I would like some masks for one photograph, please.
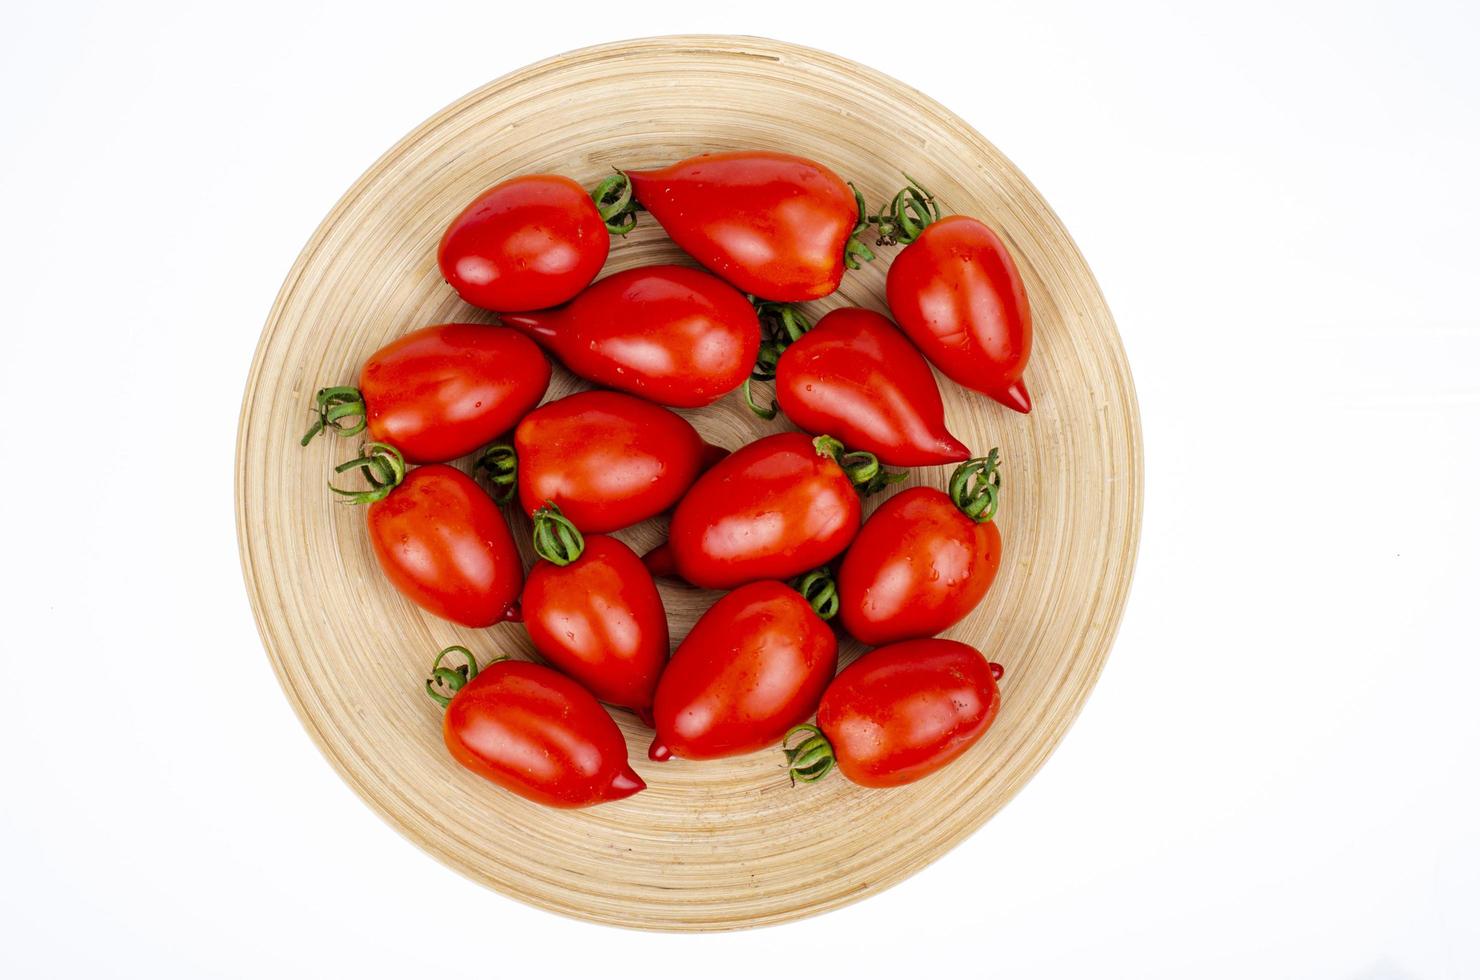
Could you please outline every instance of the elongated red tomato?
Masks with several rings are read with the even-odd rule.
[[[1031,352],[1032,320],[1026,292],[1014,260],[1005,245],[989,227],[974,218],[957,215],[932,222],[894,260],[887,274],[886,292],[889,306],[902,329],[936,367],[959,384],[985,394],[1017,412],[1029,413],[1032,403],[1022,377]]]
[[[479,468],[491,473],[494,483],[516,489],[522,506],[528,515],[552,502],[581,530],[601,534],[626,527],[666,511],[677,502],[703,469],[725,455],[725,450],[705,443],[686,419],[666,409],[631,395],[607,391],[586,391],[547,403],[524,417],[515,431],[512,445],[491,446],[479,459]]]
[[[815,438],[799,433],[782,433],[760,439],[732,453],[699,477],[674,511],[667,544],[649,553],[644,560],[656,575],[674,574],[702,588],[723,589],[762,579],[786,579],[825,564],[847,548],[859,528],[862,508],[857,487],[867,487],[881,479],[876,459],[866,453],[843,454],[841,444],[825,435]]]
[[[945,428],[943,403],[930,367],[905,337],[882,315],[865,309],[841,307],[828,313],[811,329],[793,313],[785,317],[776,344],[786,344],[775,367],[775,392],[780,408],[798,426],[812,433],[831,433],[852,448],[871,452],[883,463],[900,466],[921,466],[965,460],[971,452]],[[789,328],[799,334],[793,341],[785,330]]]
[[[634,552],[617,539],[601,535],[583,536],[557,508],[546,507],[534,514],[534,545],[541,560],[530,570],[521,601],[524,624],[535,647],[551,664],[582,683],[599,700],[637,712],[649,725],[655,687],[668,657],[669,636],[665,610],[652,577]]]
[[[508,179],[481,193],[449,224],[438,249],[438,261],[444,278],[468,304],[500,312],[541,309],[567,302],[596,277],[606,260],[610,246],[610,233],[594,201],[578,183],[559,175],[530,175]]]
[[[713,275],[687,267],[658,265],[629,270],[605,277],[560,309],[501,317],[503,323],[526,333],[561,360],[572,372],[597,384],[626,391],[666,406],[701,407],[739,386],[750,375],[761,340],[756,312],[743,294]]]
[[[875,645],[934,635],[959,622],[981,602],[997,574],[1003,546],[994,520],[1000,481],[995,448],[988,456],[961,464],[951,478],[950,495],[932,487],[918,487],[903,491],[883,503],[865,523],[844,558],[838,576],[841,623],[864,644]]]
[[[831,583],[823,577],[810,577],[803,587],[814,593],[816,608],[805,596],[778,581],[752,583],[723,596],[701,617],[675,653],[659,683],[654,708],[656,736],[648,753],[658,762],[675,755],[689,759],[709,759],[751,752],[777,743],[790,728],[810,716],[836,668],[837,639],[820,614],[832,611]]]
[[[472,654],[464,647],[450,647],[437,656],[425,690],[446,709],[443,721],[444,742],[452,756],[467,769],[533,802],[557,808],[577,808],[623,799],[645,788],[645,783],[629,764],[625,740],[619,728],[591,694],[574,681],[542,665],[507,659],[498,659],[479,671]],[[463,656],[465,663],[455,668],[442,665],[449,655]]]
[[[987,661],[975,648],[952,640],[924,639],[890,645],[866,653],[838,675],[822,697],[815,725],[801,725],[788,734],[785,752],[793,780],[814,781],[826,775],[835,765],[851,782],[868,787],[889,787],[911,783],[951,763],[979,740],[995,720],[1001,702],[996,680],[1002,676],[1002,666]]]
[[[325,429],[347,437],[367,430],[371,440],[395,445],[409,462],[444,462],[468,454],[510,428],[544,396],[551,374],[550,362],[536,344],[513,330],[479,324],[454,323],[425,327],[399,338],[374,353],[362,367],[359,389],[349,386],[320,389],[316,397],[317,421],[301,441],[304,445]]]
[[[369,504],[367,522],[374,552],[385,575],[402,594],[435,615],[474,629],[517,616],[517,601],[523,582],[523,566],[505,518],[484,491],[462,471],[437,463],[406,472],[400,453],[389,444],[369,443],[359,457],[336,468],[337,472],[360,468],[372,487],[359,493],[337,490],[351,502]]]
[[[745,292],[776,301],[797,302],[824,297],[837,289],[846,266],[857,267],[857,257],[872,254],[851,236],[861,221],[858,197],[833,171],[814,161],[787,154],[764,151],[739,151],[699,155],[657,170],[627,172],[635,199],[658,221],[676,243],[699,262]]]

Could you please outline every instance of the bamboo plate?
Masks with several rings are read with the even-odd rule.
[[[1085,263],[1056,217],[1025,178],[971,127],[936,103],[882,74],[836,56],[769,40],[735,37],[664,37],[583,49],[528,67],[480,89],[433,117],[378,161],[332,210],[294,265],[266,324],[246,388],[238,441],[237,520],[245,579],[264,643],[288,697],[313,738],[350,785],[391,824],[441,861],[507,895],[563,914],[635,928],[713,931],[780,922],[839,907],[901,881],[977,829],[1041,766],[1082,706],[1104,663],[1126,600],[1138,536],[1142,485],[1138,418],[1131,377],[1109,312]],[[467,631],[420,612],[387,584],[375,565],[359,509],[332,503],[324,485],[331,464],[354,453],[349,441],[322,440],[299,450],[312,393],[323,384],[353,382],[363,358],[391,338],[427,323],[490,318],[461,303],[439,276],[434,252],[445,223],[478,191],[510,175],[553,170],[591,186],[612,169],[659,165],[702,151],[746,147],[792,150],[824,161],[878,203],[898,187],[905,170],[937,194],[949,211],[980,215],[998,230],[1017,254],[1037,322],[1028,380],[1036,409],[1024,418],[942,380],[949,427],[978,452],[1000,445],[1005,461],[1002,572],[984,604],[947,635],[973,643],[1006,666],[1003,710],[987,737],[953,766],[908,788],[866,792],[835,776],[813,786],[791,788],[775,750],[715,763],[647,762],[647,733],[626,713],[616,712],[647,792],[584,812],[539,809],[459,769],[440,743],[440,711],[420,690],[432,654],[449,643],[464,643],[485,659],[496,651],[533,655],[522,627]],[[688,416],[708,440],[733,448],[782,426],[754,419],[737,395]],[[649,217],[614,246],[605,272],[680,257]],[[883,278],[893,249],[881,248],[879,261],[847,276],[840,293],[810,307],[814,315],[847,302],[883,311]],[[676,644],[716,594],[663,586]],[[661,518],[620,534],[641,552],[662,539]],[[913,471],[910,481],[944,486],[947,467]],[[580,387],[558,368],[550,399]],[[847,640],[845,662],[860,649]]]

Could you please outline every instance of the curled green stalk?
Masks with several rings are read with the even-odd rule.
[[[801,338],[813,326],[797,305],[752,299],[761,327],[763,337],[752,372],[743,387],[744,398],[751,411],[762,419],[770,420],[776,417],[779,407],[773,396],[768,406],[757,403],[751,381],[773,382],[780,358],[790,344]]]
[[[847,475],[859,494],[865,496],[878,492],[887,486],[904,480],[907,475],[904,471],[891,471],[884,469],[874,454],[862,451],[847,451],[840,441],[828,435],[815,437],[812,443],[819,454],[833,458]]]
[[[624,237],[637,226],[637,211],[644,210],[634,198],[631,180],[624,172],[616,171],[602,181],[591,191],[591,196],[603,221],[610,232]]]
[[[1001,473],[999,469],[999,449],[993,448],[986,456],[970,459],[959,465],[949,478],[948,491],[952,500],[963,513],[978,523],[992,522],[998,508],[1001,484]]]
[[[439,652],[434,661],[428,678],[425,683],[426,693],[435,701],[445,709],[451,700],[466,683],[474,678],[478,672],[476,658],[467,648],[459,645],[452,645]],[[453,653],[464,658],[464,663],[456,667],[443,667],[443,660]]]
[[[800,724],[788,731],[781,742],[792,786],[799,780],[809,783],[818,781],[832,771],[836,762],[835,754],[831,743],[815,724]],[[804,737],[792,744],[794,737],[801,732]]]
[[[513,445],[508,443],[494,443],[482,450],[474,461],[474,473],[485,477],[492,488],[493,499],[500,504],[508,504],[517,493],[517,454]]]
[[[914,241],[927,226],[941,218],[941,210],[934,196],[906,173],[907,186],[896,194],[886,209],[871,217],[867,220],[878,227],[877,245],[909,244]]]
[[[300,441],[300,446],[307,446],[321,431],[330,430],[341,436],[352,436],[364,430],[367,425],[366,406],[361,392],[355,386],[337,386],[320,389],[316,394],[314,410],[318,418]]]
[[[584,551],[584,536],[553,502],[548,502],[533,513],[533,544],[536,555],[559,566],[566,566],[577,560]]]
[[[823,567],[809,572],[795,582],[794,587],[806,600],[820,619],[826,621],[832,619],[839,611],[840,601],[835,580],[830,569]]]
[[[404,479],[406,471],[405,460],[400,451],[390,444],[378,442],[368,442],[362,447],[358,456],[334,467],[335,474],[359,468],[370,487],[364,490],[350,490],[337,487],[330,481],[329,489],[345,498],[343,502],[351,504],[366,504],[384,499]]]
[[[862,193],[850,181],[848,185],[854,194],[858,219],[845,247],[844,260],[847,268],[853,270],[861,269],[862,263],[874,260],[876,255],[863,239],[863,235],[869,230],[871,220]]]

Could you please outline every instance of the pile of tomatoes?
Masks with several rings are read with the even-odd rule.
[[[435,615],[473,629],[520,621],[546,665],[499,658],[481,668],[464,646],[438,654],[425,690],[443,706],[446,747],[467,768],[540,804],[575,808],[623,798],[646,788],[605,705],[632,711],[655,731],[649,758],[705,760],[781,746],[791,779],[812,782],[836,768],[860,786],[899,786],[943,767],[979,740],[997,715],[1002,668],[966,644],[935,637],[974,610],[994,580],[1003,546],[994,520],[1002,482],[997,449],[978,457],[948,431],[931,363],[949,378],[1022,413],[1031,408],[1024,380],[1032,322],[1023,285],[1007,248],[984,223],[966,216],[942,217],[936,199],[914,180],[874,215],[856,190],[820,163],[771,151],[704,154],[659,170],[616,172],[590,192],[561,175],[517,176],[484,192],[451,221],[438,249],[440,271],[465,302],[498,313],[498,324],[453,323],[422,327],[374,353],[354,385],[319,390],[306,446],[320,431],[367,438],[358,455],[335,469],[362,475],[364,488],[331,487],[348,502],[366,504],[370,542],[386,577],[407,597]],[[708,444],[674,408],[700,408],[739,390],[762,418],[784,414],[799,430],[768,435],[731,452]],[[888,317],[866,309],[837,308],[812,325],[797,304],[832,294],[848,270],[876,257],[868,241],[902,247],[887,272]],[[629,232],[645,211],[703,268],[653,264],[597,279],[614,237]],[[669,627],[655,575],[724,592],[670,655]],[[864,522],[861,499],[903,478],[887,468],[956,464],[946,491],[921,486],[893,494]],[[671,510],[668,542],[642,557],[610,533]],[[526,571],[500,505],[517,506],[531,518],[536,563]],[[554,359],[597,387],[544,404]],[[838,644],[832,621],[873,649],[837,674]],[[774,382],[774,398],[758,403],[752,382]],[[448,463],[470,455],[473,475]]]

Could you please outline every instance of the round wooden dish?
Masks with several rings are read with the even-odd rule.
[[[592,47],[528,67],[480,89],[433,117],[378,161],[331,211],[292,269],[267,322],[248,381],[240,423],[237,516],[244,575],[267,651],[295,710],[336,769],[377,812],[439,860],[509,896],[568,915],[631,927],[676,930],[730,929],[786,921],[844,905],[902,880],[981,826],[1044,762],[1079,710],[1102,668],[1124,607],[1138,538],[1142,481],[1138,418],[1131,377],[1109,312],[1088,268],[1058,220],[1026,179],[970,126],[933,101],[870,68],[818,51],[751,37],[665,37]],[[876,204],[899,187],[905,170],[937,194],[947,211],[979,215],[999,231],[1017,254],[1037,321],[1034,356],[1026,376],[1036,409],[1026,418],[942,380],[949,426],[979,453],[1000,445],[1005,462],[1002,571],[983,606],[947,635],[972,643],[1006,666],[1003,712],[986,738],[952,767],[907,788],[867,792],[835,776],[815,785],[790,787],[776,750],[716,763],[647,762],[648,733],[628,714],[616,712],[648,791],[584,812],[540,809],[461,770],[441,745],[439,709],[420,689],[430,659],[442,646],[462,642],[485,659],[496,651],[533,656],[519,625],[468,632],[422,613],[394,592],[376,568],[359,509],[333,502],[324,485],[332,464],[353,454],[349,441],[321,439],[305,450],[296,445],[318,386],[353,382],[363,358],[396,335],[433,322],[491,318],[462,304],[439,276],[434,253],[444,225],[478,191],[515,173],[560,172],[591,186],[614,167],[651,167],[706,150],[774,147],[828,163]],[[785,425],[756,420],[737,394],[689,416],[708,440],[733,448]],[[840,293],[810,307],[814,315],[844,303],[884,310],[882,283],[895,249],[879,248],[880,260],[846,277]],[[680,257],[649,217],[629,239],[614,244],[606,272]],[[667,585],[663,589],[676,643],[716,595]],[[641,551],[660,541],[665,525],[656,519],[621,534]],[[909,482],[945,485],[946,467],[913,471]],[[558,368],[550,399],[581,386]]]

